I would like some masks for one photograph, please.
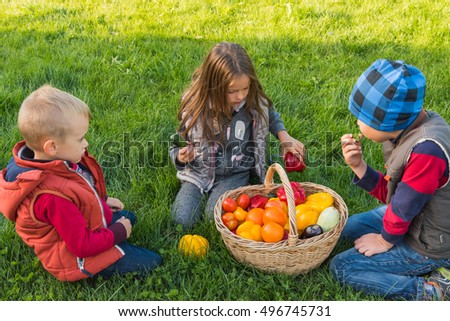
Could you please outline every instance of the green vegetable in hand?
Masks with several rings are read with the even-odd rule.
[[[175,145],[180,148],[187,146],[188,142],[182,139],[179,133],[176,133],[170,136],[171,143]]]

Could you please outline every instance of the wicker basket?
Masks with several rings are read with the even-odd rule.
[[[307,195],[318,192],[328,192],[334,197],[334,205],[340,213],[340,221],[333,229],[318,236],[306,239],[299,239],[296,224],[295,206],[293,192],[288,178],[281,164],[274,163],[269,168],[263,185],[251,185],[228,191],[219,198],[214,209],[215,224],[228,250],[239,262],[250,265],[266,272],[292,275],[303,274],[321,265],[328,257],[336,244],[348,217],[348,209],[341,197],[334,191],[324,186],[307,182],[301,183]],[[221,217],[223,213],[221,204],[226,197],[236,198],[244,192],[251,196],[258,194],[265,195],[273,194],[281,185],[285,188],[288,202],[289,226],[290,224],[288,239],[275,243],[258,242],[242,238],[231,232],[223,223]],[[273,184],[273,176],[276,171],[280,177],[282,184]]]

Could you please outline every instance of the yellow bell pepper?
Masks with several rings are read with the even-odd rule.
[[[309,205],[314,208],[314,209],[320,213],[321,212],[326,208],[332,206],[334,203],[334,199],[331,194],[330,194],[326,192],[318,192],[307,196],[305,204]]]
[[[236,207],[238,208],[233,212],[236,218],[239,222],[243,222],[245,220],[247,213],[247,211],[246,211],[240,207]]]
[[[196,235],[186,234],[181,238],[179,242],[178,249],[183,255],[191,256],[202,257],[207,253],[209,245],[208,240],[200,235]]]
[[[312,206],[306,203],[295,206],[297,207],[296,208],[296,223],[298,232],[301,233],[307,226],[311,225],[316,224],[317,221],[319,216],[319,212]]]
[[[257,241],[262,241],[261,232],[261,225],[255,223],[251,221],[247,221],[238,226],[238,227],[236,231],[236,234],[241,237],[252,240]]]

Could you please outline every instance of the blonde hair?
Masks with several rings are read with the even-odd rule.
[[[231,120],[232,116],[232,111],[228,106],[227,95],[229,86],[234,77],[245,75],[250,78],[249,90],[245,107],[247,110],[254,109],[264,118],[264,113],[260,105],[262,101],[267,102],[268,106],[272,108],[272,101],[265,93],[256,74],[253,64],[249,56],[243,47],[236,43],[222,42],[215,45],[208,54],[200,67],[194,72],[190,86],[183,95],[180,108],[178,112],[178,118],[181,122],[179,128],[182,132],[182,136],[186,137],[190,130],[199,122],[204,130],[203,134],[203,138],[209,140],[215,140],[215,134],[212,125],[215,120],[220,126]]]
[[[89,120],[91,115],[90,110],[86,103],[74,96],[49,85],[44,85],[33,92],[24,100],[20,108],[18,118],[18,124],[19,130],[26,142],[27,146],[36,151],[42,151],[44,141],[50,138],[64,139],[68,133],[70,129],[69,123],[74,115],[86,116]]]

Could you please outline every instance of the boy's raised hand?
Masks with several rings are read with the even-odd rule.
[[[122,217],[115,222],[121,223],[124,227],[125,227],[126,231],[127,238],[129,238],[131,234],[132,228],[132,226],[130,221],[127,217],[126,219],[124,216]]]
[[[362,157],[362,148],[360,140],[359,142],[360,137],[355,138],[352,134],[344,134],[341,138],[341,145],[344,158],[345,161],[360,179],[365,173],[367,166]]]

